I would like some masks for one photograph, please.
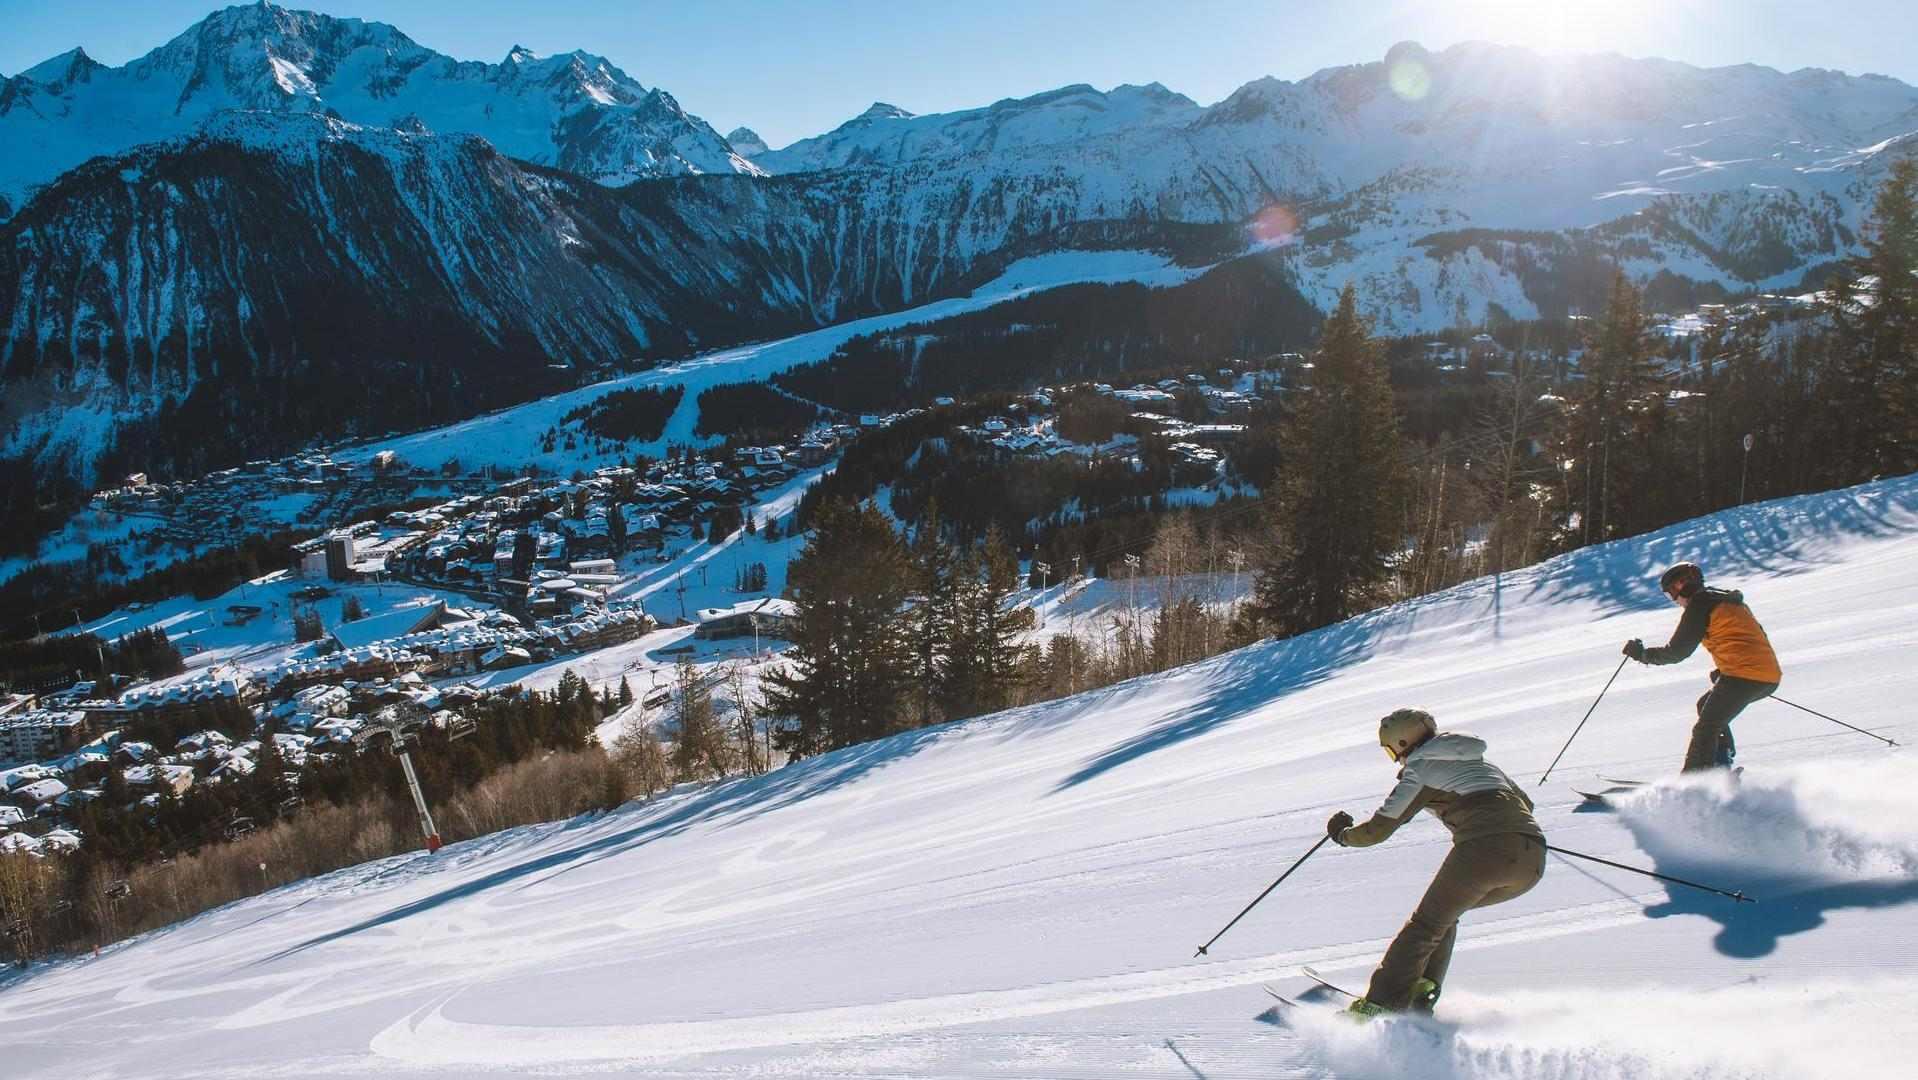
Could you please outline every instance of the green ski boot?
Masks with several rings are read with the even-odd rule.
[[[1342,1015],[1356,1023],[1364,1023],[1381,1016],[1388,1015],[1393,1011],[1382,1006],[1373,1003],[1363,997],[1355,999]]]
[[[1428,978],[1420,978],[1413,983],[1410,1007],[1411,1011],[1430,1015],[1433,1012],[1440,995],[1440,985]]]

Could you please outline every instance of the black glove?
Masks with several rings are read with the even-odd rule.
[[[1643,663],[1645,656],[1645,647],[1642,640],[1634,638],[1626,642],[1622,650],[1623,654],[1632,659]]]
[[[1334,842],[1343,843],[1339,838],[1340,834],[1354,824],[1354,820],[1348,812],[1341,811],[1332,815],[1327,824],[1327,834]]]

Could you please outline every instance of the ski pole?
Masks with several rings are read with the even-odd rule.
[[[1630,657],[1622,657],[1619,664],[1587,712],[1552,762],[1539,782],[1541,786],[1548,780],[1551,773],[1597,706]]]
[[[1874,733],[1787,700],[1771,695],[1772,699],[1780,703],[1826,720],[1838,725],[1879,740],[1894,748],[1900,745],[1893,740]]]
[[[1547,850],[1588,860],[1657,879],[1687,886],[1727,897],[1739,902],[1757,902],[1754,898],[1749,897],[1741,892],[1725,890],[1676,877],[1623,864],[1599,857],[1562,848],[1546,843]]]
[[[1329,834],[1323,837],[1249,904],[1223,928],[1203,945],[1199,946],[1195,956],[1206,955],[1209,948],[1246,914],[1262,900],[1331,838]]]

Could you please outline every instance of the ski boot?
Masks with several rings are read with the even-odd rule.
[[[1389,1015],[1394,1011],[1373,1003],[1362,996],[1354,1000],[1341,1015],[1355,1023],[1363,1024],[1377,1017]]]
[[[1413,983],[1410,1007],[1411,1012],[1429,1015],[1433,1012],[1440,995],[1440,985],[1428,978],[1420,978]]]

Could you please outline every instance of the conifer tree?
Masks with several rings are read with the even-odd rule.
[[[1257,580],[1257,605],[1281,633],[1294,634],[1336,622],[1366,608],[1378,597],[1392,555],[1401,547],[1400,492],[1404,482],[1396,412],[1382,353],[1357,310],[1355,290],[1348,284],[1333,315],[1325,322],[1309,387],[1299,392],[1281,430],[1281,465],[1273,504],[1278,535]]]
[[[830,500],[814,515],[814,532],[788,571],[788,587],[796,607],[788,662],[765,677],[765,713],[781,720],[775,743],[797,759],[904,730],[910,717],[911,655],[905,606],[914,582],[910,556],[886,516],[870,504]]]
[[[1568,487],[1580,520],[1579,538],[1582,543],[1597,543],[1633,532],[1642,516],[1633,511],[1634,500],[1643,505],[1648,496],[1644,483],[1665,465],[1646,437],[1650,426],[1664,415],[1657,399],[1663,389],[1661,374],[1653,354],[1639,291],[1620,270],[1615,274],[1605,311],[1580,365],[1584,376],[1567,429],[1563,457],[1573,463]]]
[[[1021,587],[1017,557],[996,525],[989,526],[978,560],[980,575],[969,591],[971,632],[966,645],[976,656],[972,666],[980,679],[970,694],[970,712],[983,713],[1005,708],[1016,700],[1019,657],[1022,650],[1019,640],[1035,621],[1031,608],[1012,606],[1012,595]]]
[[[909,620],[912,683],[916,725],[934,724],[944,719],[944,690],[959,617],[958,609],[960,553],[944,534],[944,526],[936,499],[928,499],[910,550],[918,598]]]
[[[1834,327],[1830,403],[1836,413],[1832,428],[1845,433],[1833,456],[1839,459],[1838,483],[1918,469],[1918,159],[1907,157],[1895,163],[1877,196],[1865,232],[1865,253],[1848,263],[1824,307]]]

